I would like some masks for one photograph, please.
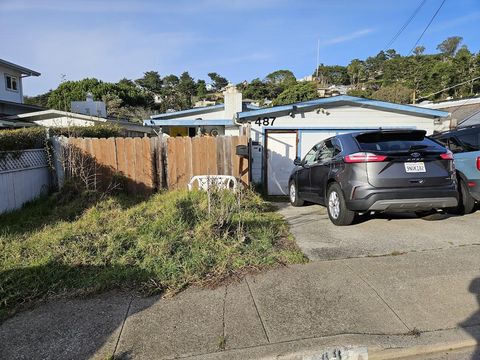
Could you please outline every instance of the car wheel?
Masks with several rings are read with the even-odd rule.
[[[457,208],[453,209],[453,213],[461,215],[468,214],[472,213],[474,211],[475,207],[475,200],[470,194],[467,185],[464,180],[459,180],[459,204]]]
[[[297,188],[295,182],[292,181],[289,185],[289,192],[290,202],[292,206],[298,207],[303,206],[305,202],[301,199],[299,198]]]
[[[327,193],[327,200],[326,204],[329,217],[332,223],[338,226],[342,226],[351,225],[355,219],[356,213],[352,211],[347,208],[345,198],[342,191],[340,187],[337,183],[333,183],[333,184],[329,186]]]

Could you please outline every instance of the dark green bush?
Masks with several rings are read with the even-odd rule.
[[[104,138],[122,136],[122,131],[120,127],[116,125],[109,124],[101,125],[88,126],[84,127],[80,126],[76,126],[65,128],[54,128],[50,129],[50,134],[53,136],[59,136],[61,135],[69,137],[81,137]]]
[[[43,148],[45,145],[46,133],[47,129],[44,127],[33,127],[29,128],[0,130],[0,151],[15,151],[39,148]],[[51,136],[83,137],[104,138],[122,136],[122,131],[120,127],[116,125],[107,124],[103,125],[99,125],[83,127],[77,126],[65,128],[51,128],[49,131]]]
[[[0,151],[15,151],[22,150],[39,148],[43,148],[45,144],[46,133],[46,129],[42,127],[32,127],[30,128],[14,129],[4,130],[0,130]]]

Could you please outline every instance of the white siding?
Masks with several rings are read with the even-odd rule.
[[[0,100],[8,101],[16,103],[23,103],[23,94],[21,74],[18,72],[8,68],[0,66]],[[6,81],[5,76],[6,74],[17,77],[17,81],[18,91],[7,90],[6,85]]]
[[[40,120],[34,120],[33,122],[38,125],[45,127],[58,127],[81,126],[91,126],[95,125],[95,122],[71,117],[59,117],[57,118],[48,119]]]
[[[294,118],[288,116],[277,117],[272,125],[268,126],[259,126],[252,122],[252,140],[258,141],[262,144],[265,142],[263,136],[265,129],[279,130],[294,129],[308,130],[308,134],[303,136],[309,140],[306,140],[306,144],[301,146],[301,155],[303,155],[306,147],[310,144],[314,142],[314,130],[318,131],[318,142],[327,137],[332,136],[340,132],[384,128],[410,128],[426,130],[428,134],[432,134],[434,129],[434,119],[392,112],[354,106],[340,106],[328,109],[328,115],[314,111],[300,114],[296,114]],[[300,131],[300,141],[302,136]]]

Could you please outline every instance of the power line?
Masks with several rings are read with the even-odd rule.
[[[480,79],[480,76],[473,78],[468,80],[451,86],[425,96],[418,98],[417,101],[428,98],[433,95],[435,95],[445,91],[465,84]]]
[[[420,10],[426,2],[428,0],[422,0],[415,10],[408,19],[402,26],[394,36],[387,44],[384,48],[384,50],[388,50],[390,47],[397,39],[407,27],[415,17]]]
[[[414,49],[415,49],[422,38],[432,23],[443,6],[446,1],[447,0],[443,0],[442,2],[434,14],[425,28],[421,34],[408,54],[412,53]]]

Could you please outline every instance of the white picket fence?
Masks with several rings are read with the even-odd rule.
[[[27,202],[35,199],[49,191],[51,184],[51,176],[47,160],[46,152],[42,149],[34,149],[32,150],[25,150],[19,153],[0,152],[0,214],[6,212],[19,208]]]

